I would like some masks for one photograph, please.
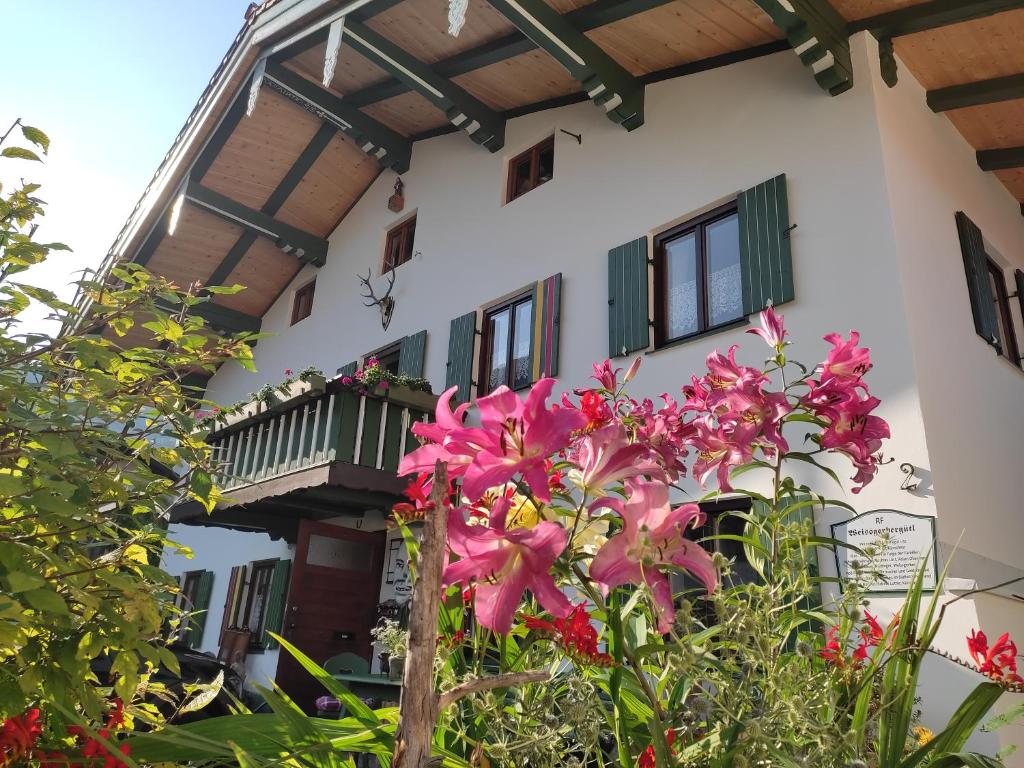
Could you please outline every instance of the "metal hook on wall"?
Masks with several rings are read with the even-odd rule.
[[[901,484],[900,489],[909,492],[916,490],[919,486],[919,482],[912,482],[915,478],[915,467],[909,463],[905,462],[900,464],[900,469],[906,476]]]

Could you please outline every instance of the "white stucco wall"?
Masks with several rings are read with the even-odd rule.
[[[952,212],[965,208],[1005,256],[1021,265],[1024,226],[1009,194],[974,165],[973,153],[946,120],[927,111],[923,94],[904,69],[901,86],[891,92],[878,86],[874,45],[864,34],[853,41],[857,88],[837,98],[826,98],[794,55],[782,53],[647,87],[646,125],[631,134],[612,124],[589,102],[509,120],[505,150],[492,156],[457,133],[416,143],[405,182],[406,210],[396,216],[385,207],[395,176],[383,173],[331,237],[328,262],[321,270],[304,269],[264,318],[263,330],[273,334],[255,348],[258,375],[227,366],[212,379],[209,396],[226,404],[311,363],[329,372],[375,348],[427,328],[426,373],[438,392],[444,385],[450,319],[560,270],[563,275],[559,385],[555,392],[586,384],[591,363],[607,356],[607,251],[642,234],[654,234],[781,172],[788,176],[796,300],[781,309],[795,340],[790,357],[814,365],[828,350],[820,335],[857,328],[872,352],[871,388],[893,430],[877,480],[858,496],[839,495],[860,509],[891,508],[932,515],[939,501],[939,535],[951,542],[968,526],[967,547],[987,557],[955,575],[980,579],[1021,564],[1018,550],[1024,530],[1011,480],[1022,467],[1013,438],[1024,433],[1020,372],[999,361],[974,334]],[[747,361],[758,363],[765,353],[760,341],[738,329],[646,355],[633,391],[638,395],[676,394],[712,349],[741,343]],[[415,257],[397,270],[395,318],[385,334],[375,309],[363,308],[356,274],[379,270],[386,230],[416,211]],[[507,159],[555,133],[555,179],[508,205],[501,205]],[[952,652],[964,656],[963,636],[985,618],[1021,628],[1017,606],[994,612],[990,599],[960,602],[942,638]],[[927,690],[925,723],[938,726],[963,686],[977,681],[937,667]],[[317,284],[312,316],[289,328],[292,293],[316,274]],[[925,471],[919,492],[900,491],[902,461]],[[802,472],[799,478],[831,493],[826,478]],[[818,522],[822,533],[843,513],[831,512]],[[878,600],[875,609],[893,609],[896,601]],[[582,134],[582,146],[559,129]],[[836,463],[842,477],[852,474],[847,464]]]
[[[962,209],[982,230],[992,257],[1002,262],[1012,294],[1014,268],[1024,269],[1024,221],[1019,204],[994,175],[979,171],[974,150],[944,115],[930,112],[923,88],[902,65],[898,86],[890,89],[880,79],[876,60],[871,60],[872,85],[884,157],[888,195],[904,289],[903,299],[911,339],[929,462],[924,468],[933,485],[940,537],[948,549],[959,542],[959,551],[952,559],[950,573],[988,587],[1024,575],[1024,517],[1018,480],[1024,467],[1024,372],[993,351],[975,332],[954,212]],[[964,635],[973,627],[983,627],[991,641],[1007,630],[1019,641],[1024,638],[1024,601],[1011,595],[1024,593],[1020,583],[994,594],[961,600],[951,611],[936,644],[960,657],[966,657]],[[951,715],[955,702],[950,695],[953,681],[976,682],[970,675],[940,660],[934,663],[942,672],[926,678],[943,713]],[[988,744],[1024,744],[1024,727],[1015,727],[987,737]],[[1017,338],[1024,339],[1020,318],[1014,310]],[[1016,755],[1007,765],[1024,765],[1024,756]],[[1024,696],[1006,696],[1005,709]]]
[[[235,566],[247,564],[252,561],[277,558],[291,560],[294,555],[294,547],[281,540],[272,540],[268,534],[232,531],[213,527],[172,525],[169,532],[172,540],[191,549],[191,557],[183,553],[167,552],[162,565],[174,577],[188,571],[207,570],[214,572],[208,615],[198,650],[216,655],[220,645],[219,638],[222,619],[226,602],[231,569]],[[276,673],[279,649],[248,654],[246,661],[246,685],[267,685]]]

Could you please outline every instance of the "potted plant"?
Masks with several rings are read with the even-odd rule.
[[[374,639],[382,648],[382,656],[385,652],[388,656],[388,664],[387,673],[390,680],[399,681],[402,677],[408,641],[408,630],[404,629],[395,619],[383,619],[378,625],[371,630],[371,634]]]

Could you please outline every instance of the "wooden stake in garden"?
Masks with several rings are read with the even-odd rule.
[[[447,537],[448,487],[447,466],[441,461],[436,461],[431,496],[431,506],[424,518],[423,538],[420,544],[410,618],[409,635],[393,764],[395,768],[430,768],[433,736],[440,712],[467,695],[497,688],[507,688],[550,679],[550,673],[542,669],[484,677],[463,683],[439,695],[434,689],[433,676],[438,633],[438,612],[441,601]]]
[[[446,464],[439,460],[435,466],[431,496],[431,508],[424,517],[423,539],[420,544],[410,619],[409,636],[400,706],[399,724],[394,755],[394,768],[426,768],[430,759],[434,730],[439,711],[438,697],[434,689],[433,670],[438,631],[438,608],[441,598],[441,586],[445,557],[447,531],[448,483]]]

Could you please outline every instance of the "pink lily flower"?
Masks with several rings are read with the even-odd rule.
[[[749,462],[753,457],[752,442],[739,442],[730,438],[723,429],[710,427],[698,422],[696,434],[689,442],[697,449],[697,458],[692,467],[693,476],[703,487],[710,473],[717,471],[717,479],[720,490],[728,493],[733,490],[729,480],[729,472],[732,467]]]
[[[591,377],[596,380],[604,389],[612,393],[616,392],[618,388],[618,383],[617,381],[618,373],[623,369],[619,368],[612,369],[610,360],[606,359],[602,364],[593,363],[594,375]]]
[[[449,435],[458,430],[463,430],[462,423],[466,411],[469,407],[468,403],[460,404],[453,412],[449,404],[458,387],[451,387],[439,397],[435,410],[435,419],[433,423],[417,422],[412,425],[411,429],[414,435],[427,442],[401,459],[397,472],[400,476],[420,472],[432,472],[438,459],[447,462],[449,477],[457,477],[463,475],[472,457],[472,447],[455,441],[449,441]]]
[[[718,414],[719,423],[729,428],[734,441],[741,443],[752,441],[762,445],[766,442],[782,452],[789,452],[788,444],[781,434],[781,420],[793,410],[786,396],[782,393],[775,392],[765,393],[759,387],[746,386],[733,388],[722,395],[721,404],[728,409]]]
[[[598,493],[604,488],[629,478],[644,475],[657,476],[665,480],[665,474],[661,466],[651,460],[648,448],[638,443],[630,443],[625,429],[621,422],[615,422],[583,436],[575,445],[572,459],[580,468],[578,483],[585,490]]]
[[[555,406],[548,408],[546,403],[554,384],[554,379],[544,377],[533,386],[525,401],[505,386],[499,387],[493,394],[477,399],[482,427],[455,430],[448,435],[447,442],[460,444],[465,448],[473,449],[473,458],[465,473],[463,492],[472,502],[478,499],[490,488],[504,483],[520,472],[538,501],[549,502],[551,498],[546,467],[548,456],[568,447],[572,433],[585,428],[589,419],[579,411]]]
[[[785,337],[789,334],[784,325],[784,316],[776,314],[773,307],[769,306],[758,315],[762,327],[749,329],[745,332],[760,336],[768,345],[774,348],[779,353],[785,345]]]
[[[468,526],[462,509],[453,509],[449,514],[448,545],[451,552],[461,558],[446,567],[443,576],[443,586],[460,583],[467,587],[475,583],[474,605],[476,618],[482,625],[500,634],[507,634],[525,591],[529,590],[549,613],[559,618],[568,617],[573,605],[558,588],[549,572],[552,566],[567,545],[567,532],[557,523],[541,521],[531,528],[506,529],[506,520],[510,505],[507,499],[499,498],[490,512],[489,525]]]
[[[834,346],[829,352],[826,361],[820,366],[822,383],[833,377],[852,379],[859,379],[871,369],[870,354],[870,349],[859,347],[859,332],[852,330],[848,341],[844,340],[840,334],[832,332],[823,338]]]
[[[708,374],[704,379],[707,385],[714,390],[720,390],[740,385],[760,383],[768,380],[759,369],[740,365],[735,360],[735,353],[739,345],[734,345],[729,348],[727,356],[717,350],[708,356],[706,362],[708,369]]]
[[[606,593],[612,588],[627,583],[648,585],[653,595],[657,612],[659,632],[667,632],[671,628],[674,612],[670,579],[659,567],[664,566],[684,569],[702,581],[710,592],[718,586],[717,573],[711,556],[695,542],[684,537],[685,528],[702,525],[706,516],[696,504],[685,504],[673,509],[669,503],[667,486],[661,483],[637,481],[629,481],[627,485],[628,498],[625,502],[611,498],[602,499],[590,508],[610,507],[623,518],[623,530],[605,543],[591,562],[590,575]]]

